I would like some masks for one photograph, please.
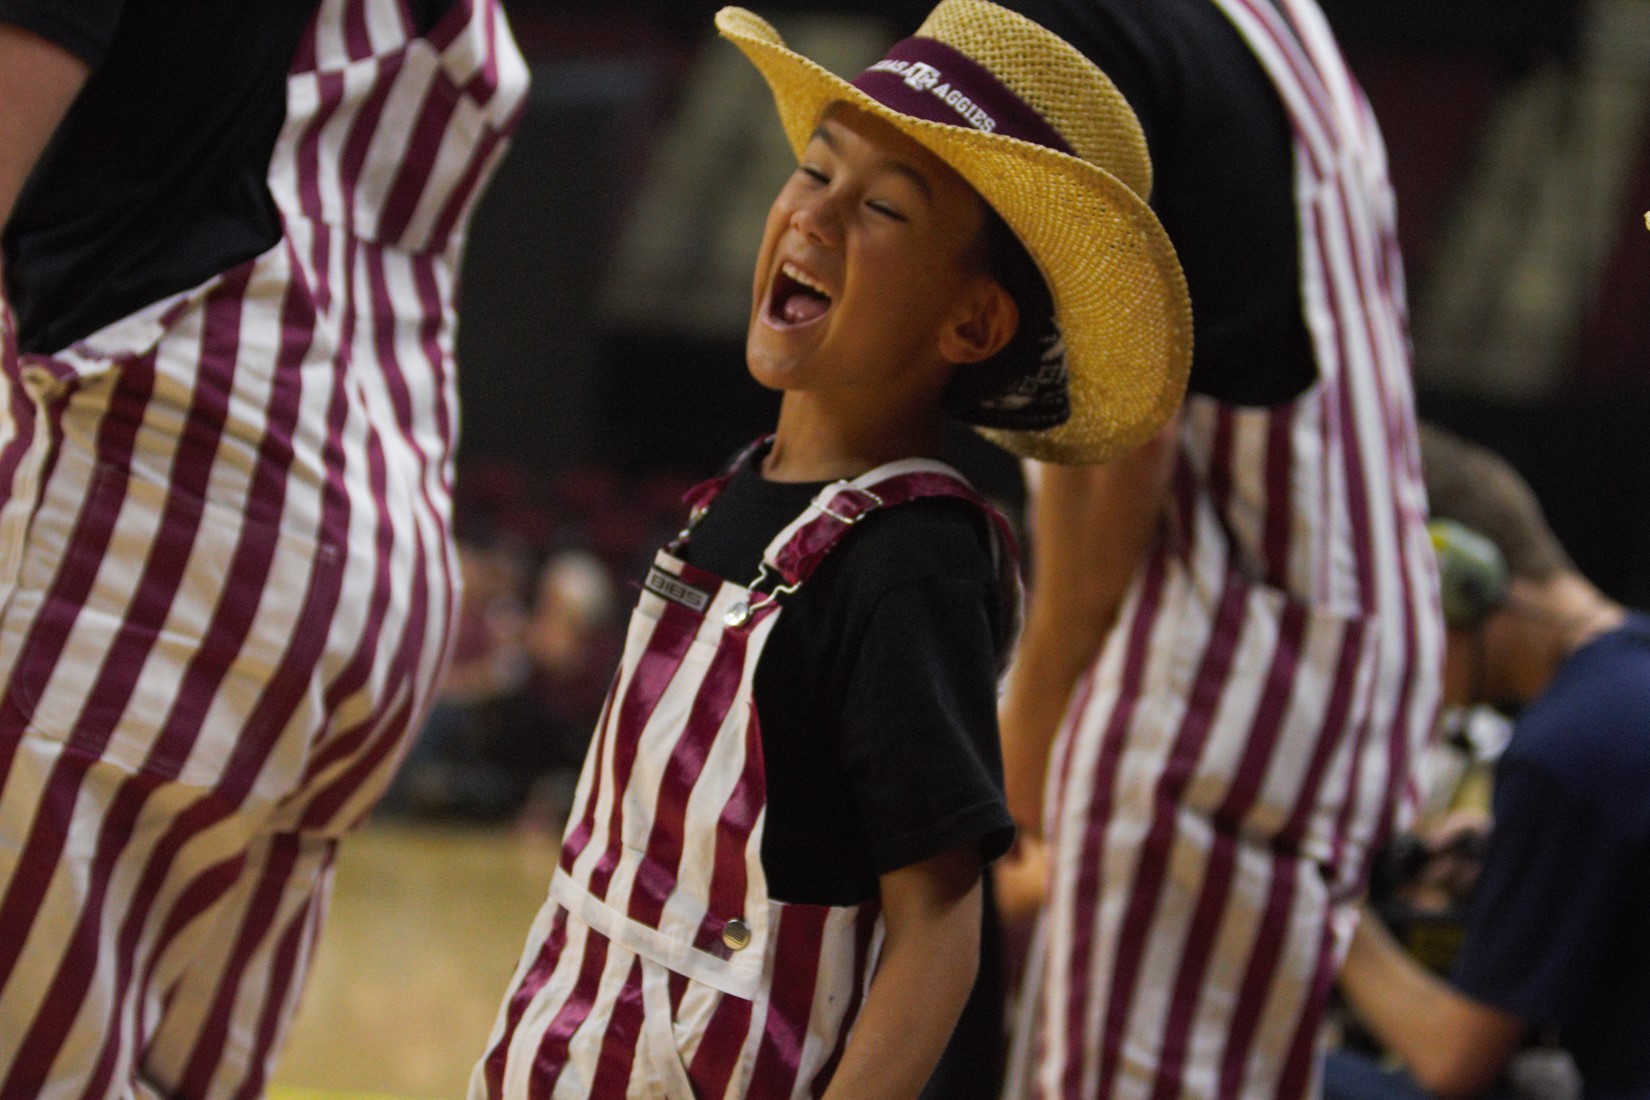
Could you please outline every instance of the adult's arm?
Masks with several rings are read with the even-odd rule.
[[[1155,437],[1130,454],[1106,464],[1086,467],[1042,466],[1034,473],[1031,503],[1031,590],[1024,629],[999,710],[1009,811],[1022,831],[1041,836],[1045,780],[1051,747],[1078,679],[1095,659],[1158,527],[1175,460],[1178,416]]]
[[[1444,1100],[1477,1096],[1492,1085],[1526,1031],[1526,1024],[1516,1017],[1465,996],[1418,964],[1393,938],[1375,913],[1365,908],[1341,975],[1341,985],[1361,1019],[1388,1050],[1398,1055],[1422,1089]]]
[[[977,975],[982,919],[981,866],[976,848],[968,845],[880,876],[880,893],[886,934],[877,971],[825,1100],[915,1100],[927,1083],[955,1027]]]
[[[88,64],[78,56],[36,34],[8,23],[0,23],[0,103],[5,105],[0,112],[0,228],[9,221],[19,192],[89,73]]]

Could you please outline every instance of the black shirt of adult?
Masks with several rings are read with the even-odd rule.
[[[21,348],[30,352],[54,352],[161,298],[190,288],[270,249],[281,237],[280,219],[266,184],[270,157],[285,118],[287,77],[301,37],[319,0],[0,0],[0,20],[42,36],[88,62],[92,73],[25,186],[3,237],[8,296],[16,315]],[[455,0],[410,0],[418,26],[427,30]]]

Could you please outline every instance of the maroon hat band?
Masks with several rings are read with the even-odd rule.
[[[986,68],[951,46],[930,37],[909,37],[895,44],[882,59],[860,74],[851,84],[882,104],[902,114],[929,121],[972,128],[983,132],[1002,134],[1070,154],[1074,151],[1046,120]]]

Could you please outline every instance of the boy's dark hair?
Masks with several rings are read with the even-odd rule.
[[[1058,342],[1052,298],[1038,267],[1016,234],[996,212],[987,205],[984,222],[973,246],[987,273],[1006,290],[1018,308],[1019,324],[1011,340],[993,357],[958,369],[941,399],[944,412],[956,419],[979,426],[1017,430],[1045,428],[1062,423],[1069,415],[1069,402],[1050,402],[1045,391],[1035,411],[1019,409],[1004,397],[1038,387],[1035,382],[1044,370],[1044,358]]]

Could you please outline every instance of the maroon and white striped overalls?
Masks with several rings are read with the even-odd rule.
[[[624,655],[583,771],[556,873],[483,1058],[472,1077],[471,1100],[535,1097],[577,1100],[818,1097],[834,1071],[876,964],[882,929],[878,904],[841,907],[787,904],[770,899],[760,856],[767,798],[760,731],[751,692],[757,662],[790,593],[805,583],[819,562],[871,511],[928,496],[960,497],[980,504],[998,526],[1005,579],[1014,592],[1013,558],[1002,522],[948,467],[910,459],[828,487],[765,550],[761,578],[749,587],[719,579],[661,550],[632,618]],[[725,484],[725,478],[696,492],[696,519]]]
[[[260,1095],[299,994],[325,906],[336,842],[373,804],[438,681],[457,595],[448,503],[456,423],[451,300],[466,218],[522,102],[527,74],[494,0],[458,0],[427,36],[418,37],[407,5],[393,0],[322,0],[289,72],[287,116],[270,164],[269,184],[285,225],[283,239],[267,253],[49,355],[8,356],[0,382],[0,720],[0,1098],[254,1097]]]
[[[1375,850],[1387,835],[1437,708],[1443,631],[1419,469],[1403,286],[1382,140],[1313,0],[1216,0],[1271,75],[1294,126],[1303,305],[1319,368],[1316,385],[1283,407],[1242,409],[1194,395],[1187,400],[1167,516],[1096,664],[1078,688],[1052,757],[1049,793],[1050,883],[1041,950],[1020,1028],[1015,1095],[1072,1100],[1203,1097],[1295,1099],[1316,1093],[1319,1027]]]

